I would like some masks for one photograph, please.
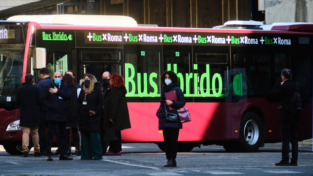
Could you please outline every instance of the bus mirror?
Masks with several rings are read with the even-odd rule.
[[[46,49],[44,48],[36,48],[35,52],[36,54],[35,64],[34,68],[36,69],[40,69],[46,67]]]

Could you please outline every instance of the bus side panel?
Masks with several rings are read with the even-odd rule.
[[[186,103],[186,106],[189,110],[191,118],[191,122],[185,123],[183,124],[183,128],[180,132],[179,141],[197,141],[216,140],[220,140],[231,139],[230,130],[231,132],[231,119],[230,121],[231,103]],[[129,113],[130,113],[131,129],[129,129],[122,131],[122,136],[123,142],[156,142],[163,141],[163,136],[162,131],[158,131],[158,119],[156,116],[156,112],[160,105],[160,103],[128,103]]]

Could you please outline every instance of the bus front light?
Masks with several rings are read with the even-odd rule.
[[[17,131],[22,129],[22,127],[20,127],[20,120],[16,120],[16,121],[11,122],[8,126],[6,130],[7,131]]]

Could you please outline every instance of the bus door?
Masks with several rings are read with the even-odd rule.
[[[102,78],[102,76],[103,72],[108,71],[112,73],[117,73],[122,74],[122,69],[121,65],[122,59],[121,60],[122,50],[120,49],[78,49],[77,52],[77,60],[77,71],[78,79],[80,79],[81,84],[84,78],[82,77],[86,74],[90,74],[94,75],[97,79],[99,82]]]

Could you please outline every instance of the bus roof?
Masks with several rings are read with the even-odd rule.
[[[8,18],[7,21],[32,21],[36,22],[40,24],[61,25],[67,25],[86,26],[117,26],[132,27],[136,27],[138,26],[136,21],[132,18],[128,16],[108,15],[69,15],[65,14],[67,15],[19,15],[13,16]]]

